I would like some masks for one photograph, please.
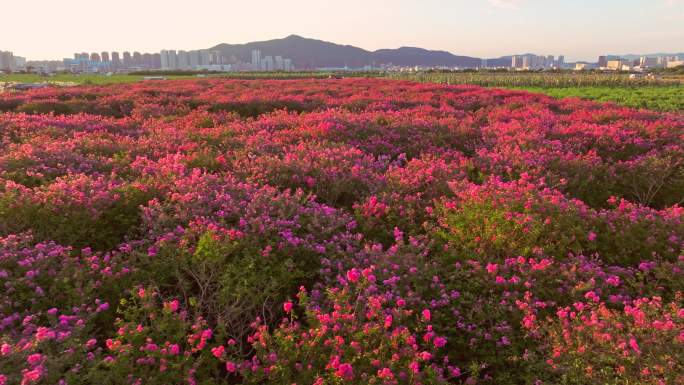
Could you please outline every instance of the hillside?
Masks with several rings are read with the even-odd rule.
[[[412,47],[403,47],[396,49],[382,49],[375,51],[369,51],[349,45],[344,45],[313,39],[306,38],[296,35],[291,35],[286,38],[240,44],[220,44],[210,49],[221,51],[224,56],[245,62],[249,62],[251,58],[251,50],[260,49],[263,55],[281,56],[291,58],[296,66],[301,68],[342,67],[362,67],[368,65],[391,64],[407,66],[421,65],[428,66],[475,67],[481,63],[481,59],[467,56],[457,56],[445,51],[434,51]]]

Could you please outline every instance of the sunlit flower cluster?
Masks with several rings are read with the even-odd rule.
[[[210,79],[38,90],[0,95],[0,385],[121,383],[126,384],[500,384],[676,384],[684,382],[684,128],[684,116],[514,91],[369,79],[346,79],[237,81]]]

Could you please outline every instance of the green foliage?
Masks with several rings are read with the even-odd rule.
[[[652,87],[620,87],[593,86],[589,87],[567,87],[563,88],[545,87],[525,87],[524,89],[534,92],[540,92],[557,98],[576,97],[603,102],[611,102],[630,107],[666,111],[684,111],[684,86]]]
[[[169,302],[163,302],[152,288],[140,288],[137,295],[120,300],[116,325],[119,333],[106,341],[107,351],[86,362],[85,367],[78,376],[70,378],[69,384],[89,384],[98,383],[109,384],[128,383],[140,383],[156,385],[176,384],[194,381],[197,377],[205,380],[200,384],[217,384],[213,379],[221,376],[221,366],[212,356],[209,347],[222,339],[220,335],[215,333],[202,318],[193,319],[189,317],[185,310],[178,309],[177,301],[173,308]]]
[[[191,304],[192,310],[214,324],[223,325],[229,335],[240,341],[251,332],[250,325],[257,316],[266,321],[273,321],[281,314],[279,305],[303,283],[311,280],[318,263],[303,251],[290,253],[274,250],[272,254],[265,258],[259,241],[252,239],[233,239],[210,232],[205,232],[199,236],[194,251],[179,250],[176,246],[163,247],[158,256],[152,260],[148,271],[152,272],[151,280],[156,281],[163,292],[180,293],[188,293],[187,301]]]
[[[123,187],[112,192],[113,196],[97,214],[87,207],[78,204],[56,205],[52,202],[18,201],[14,193],[6,192],[0,195],[0,234],[5,235],[27,231],[31,230],[37,240],[53,240],[61,244],[69,245],[79,248],[90,247],[96,250],[109,250],[126,240],[127,237],[137,234],[141,221],[140,206],[145,204],[153,197],[150,193],[142,191],[134,187]]]
[[[453,85],[462,84],[518,89],[542,93],[558,98],[575,97],[604,102],[611,102],[630,107],[666,111],[684,111],[684,86],[680,81],[672,79],[630,79],[628,74],[621,74],[558,72],[503,72],[481,71],[482,72],[422,73],[409,74],[401,73],[394,73],[387,76],[394,79],[442,83]]]
[[[463,258],[485,258],[489,260],[502,260],[508,257],[546,255],[562,258],[570,252],[580,252],[582,248],[580,241],[586,237],[587,231],[584,221],[580,215],[572,210],[562,210],[548,202],[522,199],[505,202],[485,201],[464,201],[455,210],[443,205],[438,206],[437,214],[442,227],[436,232],[438,236],[460,251]]]

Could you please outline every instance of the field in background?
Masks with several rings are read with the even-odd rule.
[[[103,84],[126,83],[143,80],[144,76],[126,75],[118,75],[106,76],[94,74],[90,75],[83,75],[61,74],[50,76],[43,76],[35,74],[4,74],[0,76],[0,83],[7,82],[36,83],[48,82],[53,83],[65,83],[88,84]]]
[[[501,87],[505,88],[516,87],[541,87],[546,88],[569,87],[599,87],[676,86],[683,84],[683,78],[673,75],[655,79],[639,78],[631,80],[629,74],[621,73],[610,74],[606,73],[560,72],[435,72],[420,72],[418,73],[392,73],[387,76],[394,79],[453,84],[470,84],[488,87]]]
[[[671,75],[656,79],[630,79],[628,74],[551,73],[468,72],[458,73],[438,73],[392,74],[388,77],[395,79],[452,84],[472,84],[487,87],[495,87],[526,90],[544,93],[554,97],[576,97],[605,102],[613,102],[626,106],[637,108],[644,108],[665,111],[684,111],[684,77]]]
[[[390,73],[383,76],[393,79],[452,84],[470,84],[488,87],[495,87],[526,90],[543,93],[557,98],[576,97],[604,102],[612,102],[629,107],[678,112],[684,111],[684,77],[672,75],[657,79],[631,79],[625,74],[551,73],[471,72],[447,73]],[[0,85],[7,82],[34,83],[47,82],[60,85],[77,84],[90,84],[99,85],[138,82],[148,76],[161,74],[168,79],[190,79],[200,77],[215,77],[246,80],[273,79],[301,79],[341,77],[378,77],[383,75],[378,72],[353,72],[341,74],[332,72],[253,72],[209,74],[184,73],[180,72],[166,73],[149,73],[125,74],[108,76],[93,74],[83,75],[61,74],[48,77],[32,74],[20,74],[0,75]]]
[[[31,83],[40,83],[44,82],[57,83],[94,84],[100,85],[105,84],[128,83],[140,81],[144,80],[145,76],[163,76],[170,80],[185,79],[190,79],[200,77],[215,77],[231,79],[255,80],[260,79],[292,79],[325,78],[335,77],[339,75],[332,72],[253,72],[215,73],[201,74],[178,71],[167,73],[157,71],[147,73],[143,72],[134,74],[119,74],[108,76],[96,74],[88,74],[84,75],[76,74],[59,74],[52,76],[43,76],[35,74],[4,74],[0,75],[0,83],[8,82]],[[356,72],[344,73],[344,77],[378,77],[380,73]]]
[[[642,108],[663,111],[684,111],[684,86],[646,87],[573,87],[559,88],[527,87],[522,89],[534,92],[541,92],[557,98],[576,97],[604,102],[613,102],[622,105],[635,108]]]

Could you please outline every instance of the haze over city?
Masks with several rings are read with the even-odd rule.
[[[307,0],[290,3],[278,1],[230,2],[215,0],[196,1],[190,4],[173,1],[146,1],[120,0],[113,6],[101,6],[85,0],[70,0],[59,2],[40,0],[32,2],[10,2],[2,6],[4,15],[25,15],[32,20],[29,28],[24,17],[6,17],[0,25],[1,48],[31,59],[59,59],[72,56],[74,52],[108,50],[154,52],[167,48],[192,50],[207,48],[220,43],[242,43],[283,37],[294,33],[313,38],[361,47],[368,50],[412,46],[478,57],[493,57],[530,52],[564,54],[567,60],[595,60],[601,54],[680,52],[684,50],[684,0],[612,0],[596,1],[544,0],[416,1],[401,0],[372,2],[356,0],[341,2]]]

